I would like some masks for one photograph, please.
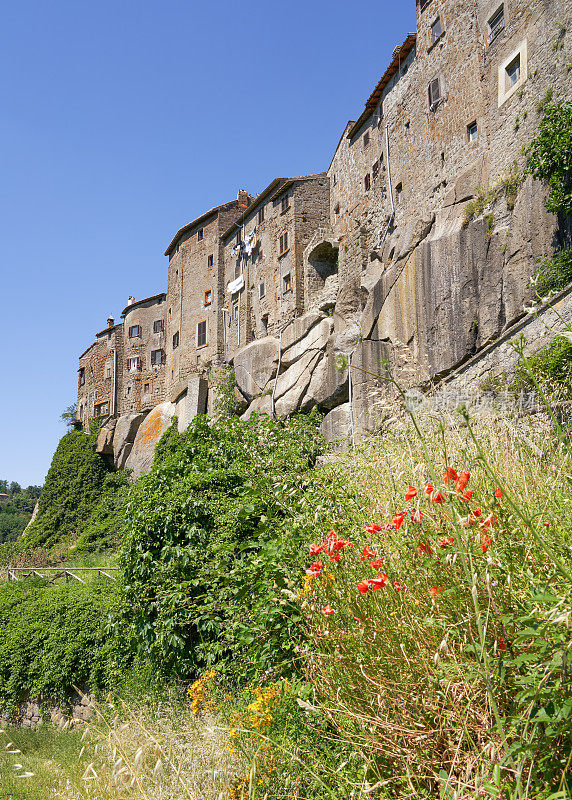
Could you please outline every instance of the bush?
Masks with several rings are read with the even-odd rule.
[[[549,193],[545,209],[554,213],[572,214],[572,102],[555,103],[545,99],[541,109],[543,116],[539,126],[539,133],[526,149],[527,161],[527,170],[535,179],[547,181]]]
[[[130,656],[127,642],[121,637],[115,637],[105,632],[108,614],[117,602],[117,589],[115,584],[107,579],[95,580],[88,584],[50,583],[41,579],[28,579],[4,583],[0,588],[0,624],[2,631],[0,646],[0,707],[4,713],[12,711],[19,702],[29,696],[37,697],[43,694],[46,698],[65,701],[75,685],[87,685],[93,691],[118,684]]]
[[[538,268],[531,282],[532,287],[539,298],[545,297],[551,293],[564,288],[572,281],[572,249],[566,249],[558,252],[551,258],[542,259]]]
[[[300,562],[300,542],[320,509],[331,504],[324,517],[328,519],[337,512],[329,491],[310,478],[309,473],[321,448],[317,427],[319,418],[314,414],[292,418],[285,425],[254,415],[247,422],[230,416],[211,424],[205,417],[196,417],[183,434],[168,432],[158,447],[160,456],[149,475],[142,477],[133,488],[127,508],[127,533],[120,560],[125,572],[125,611],[141,644],[161,668],[186,678],[215,664],[242,679],[270,668],[292,670],[299,618],[294,601],[292,573]],[[164,445],[170,441],[170,453]]]
[[[554,399],[572,398],[572,342],[563,336],[557,336],[551,344],[543,348],[533,356],[527,358],[527,365],[519,364],[509,382],[508,388],[512,391],[517,392],[529,390],[536,388],[530,374],[531,371],[541,388],[549,398]]]

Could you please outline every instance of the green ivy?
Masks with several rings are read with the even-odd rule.
[[[205,417],[196,417],[183,434],[167,433],[158,448],[160,456],[150,473],[133,486],[127,510],[127,534],[120,559],[124,572],[124,613],[143,649],[163,671],[187,677],[215,663],[241,681],[270,669],[289,672],[296,657],[299,615],[295,593],[306,554],[301,545],[321,508],[321,527],[335,516],[336,503],[330,501],[329,492],[310,472],[322,445],[318,431],[319,415],[293,417],[284,425],[254,414],[248,422],[230,416],[213,423]]]
[[[548,182],[549,192],[546,208],[549,212],[557,213],[572,214],[572,102],[553,103],[549,101],[542,104],[542,119],[539,126],[539,133],[526,149],[527,163],[527,170],[534,178]]]
[[[534,289],[538,297],[543,298],[551,293],[564,288],[572,281],[572,249],[565,249],[558,252],[551,258],[541,259],[540,265],[531,282],[531,285]]]

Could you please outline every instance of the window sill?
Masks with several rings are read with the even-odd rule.
[[[208,342],[203,345],[198,346],[198,344],[195,349],[197,350],[201,350],[206,348],[210,345],[209,344]]]
[[[294,293],[292,289],[288,289],[282,292],[283,296]]]
[[[290,210],[291,206],[289,204],[287,207],[281,210],[280,215],[281,216],[288,212]]]
[[[278,259],[280,259],[284,257],[289,252],[290,248],[285,249],[287,250],[282,251],[284,252],[278,254]]]

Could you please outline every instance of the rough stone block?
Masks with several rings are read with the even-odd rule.
[[[322,435],[326,441],[341,441],[351,439],[351,412],[350,403],[348,402],[338,406],[325,415],[322,421],[320,428]]]
[[[121,469],[124,465],[125,458],[123,456],[123,452],[126,446],[133,443],[140,425],[145,418],[146,413],[129,413],[119,417],[116,423],[113,438],[113,450],[114,462],[117,468]]]
[[[264,390],[271,379],[275,376],[278,362],[279,341],[274,337],[265,337],[265,338],[253,341],[240,350],[234,357],[233,362],[236,382],[239,390],[249,402]]]
[[[306,353],[279,377],[276,385],[275,400],[275,410],[278,417],[284,418],[297,411],[309,385],[314,369],[323,357],[322,351],[311,351]]]
[[[291,347],[297,342],[306,336],[312,327],[319,323],[326,315],[319,311],[313,311],[297,318],[289,325],[285,328],[282,334],[282,351],[284,352]]]
[[[311,328],[306,335],[291,346],[283,348],[281,361],[284,366],[289,366],[301,357],[303,354],[312,350],[325,350],[333,326],[333,322],[331,318],[325,318],[320,321]]]
[[[144,473],[149,471],[153,463],[155,445],[170,425],[176,410],[176,406],[168,401],[154,407],[148,414],[138,429],[132,449],[126,462],[125,466],[132,470],[131,479],[134,480]]]
[[[192,420],[199,414],[205,414],[207,409],[208,389],[208,383],[205,379],[198,375],[192,375],[188,380],[186,390],[177,400],[175,413],[178,419],[178,430],[180,433],[184,431]]]
[[[248,420],[255,411],[264,414],[270,417],[272,416],[272,402],[271,395],[268,394],[254,399],[248,407],[248,409],[242,414],[241,419]]]

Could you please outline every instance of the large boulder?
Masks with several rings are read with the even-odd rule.
[[[170,425],[176,412],[176,405],[167,401],[154,407],[148,414],[140,425],[125,465],[128,468],[132,470],[131,479],[135,480],[142,474],[149,471],[153,463],[155,447],[160,438]]]
[[[288,347],[283,347],[281,361],[283,365],[289,366],[299,359],[303,354],[312,350],[325,350],[330,335],[333,328],[333,320],[327,317],[319,320],[314,326],[310,328],[306,335]]]
[[[348,400],[348,368],[338,369],[337,360],[338,354],[335,349],[336,335],[332,333],[327,343],[325,357],[321,359],[313,371],[307,391],[301,402],[301,409],[311,408],[316,405],[323,409],[330,409]]]
[[[303,398],[310,383],[313,372],[319,362],[324,356],[323,352],[319,350],[312,350],[303,355],[279,377],[276,384],[275,399],[275,413],[282,419],[299,410]]]
[[[350,403],[348,402],[338,406],[325,415],[322,421],[320,429],[323,437],[327,441],[348,441],[351,437],[351,422],[352,416]]]
[[[311,328],[325,318],[325,314],[319,311],[312,311],[295,319],[283,330],[281,342],[283,353],[307,335]]]
[[[122,469],[126,466],[126,462],[132,448],[138,430],[146,415],[145,413],[137,413],[133,412],[121,416],[117,419],[113,435],[113,459],[116,469]]]
[[[241,419],[248,420],[253,413],[256,412],[272,417],[272,401],[271,394],[266,394],[254,399],[248,407],[246,411],[241,415]]]
[[[244,397],[249,401],[262,393],[270,381],[276,374],[278,362],[279,341],[274,337],[266,337],[249,343],[235,355],[233,360],[236,384]]]
[[[114,418],[109,418],[101,428],[98,435],[96,445],[96,452],[102,455],[113,455],[113,442],[115,429],[117,420]]]

